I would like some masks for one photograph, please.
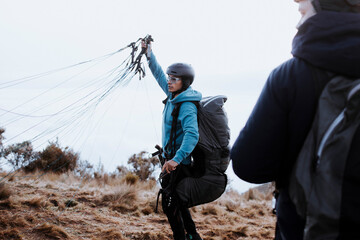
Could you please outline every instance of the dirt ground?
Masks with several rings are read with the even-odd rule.
[[[146,239],[153,240],[172,239],[170,227],[165,216],[161,210],[161,204],[159,204],[159,213],[154,212],[158,187],[155,181],[141,182],[130,184],[121,179],[93,179],[86,181],[70,174],[55,175],[51,173],[41,177],[35,176],[18,176],[4,182],[0,183],[0,239],[21,239],[28,240],[51,239]],[[273,239],[274,235],[275,219],[271,206],[271,191],[252,189],[241,195],[232,190],[227,190],[220,199],[214,202],[191,208],[191,212],[199,232],[204,240],[256,239]]]

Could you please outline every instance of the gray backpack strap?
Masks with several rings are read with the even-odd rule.
[[[299,215],[306,219],[306,225],[304,231],[304,239],[334,239],[338,236],[339,230],[343,180],[346,163],[353,136],[360,124],[360,79],[355,80],[346,78],[342,76],[336,76],[326,85],[320,97],[316,114],[310,131],[299,154],[291,175],[289,189],[289,193]]]

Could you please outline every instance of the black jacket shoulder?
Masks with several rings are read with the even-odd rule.
[[[278,181],[282,182],[287,176],[295,161],[296,157],[309,130],[315,113],[318,95],[317,84],[318,81],[314,81],[313,71],[311,65],[304,61],[298,58],[292,58],[281,65],[272,71],[252,112],[245,126],[233,146],[231,153],[234,172],[243,180],[254,183],[263,183],[271,181]]]

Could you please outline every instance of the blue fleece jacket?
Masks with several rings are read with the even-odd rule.
[[[202,97],[201,93],[195,90],[190,87],[179,95],[172,99],[171,98],[172,94],[168,89],[167,78],[161,67],[158,63],[153,53],[152,52],[149,61],[149,66],[155,79],[156,79],[158,83],[165,93],[169,98],[164,108],[163,114],[162,133],[162,144],[164,151],[170,153],[168,149],[173,117],[171,115],[175,105],[177,103],[183,102],[180,109],[177,122],[176,143],[175,149],[176,153],[172,160],[186,165],[191,163],[190,155],[197,143],[199,139],[197,116],[197,107],[190,101],[200,101]]]

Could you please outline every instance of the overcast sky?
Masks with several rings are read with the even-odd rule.
[[[196,75],[193,87],[202,92],[204,96],[221,94],[229,96],[225,107],[228,114],[231,131],[231,144],[235,140],[251,111],[271,70],[291,57],[291,42],[296,32],[295,26],[300,17],[297,11],[297,4],[290,0],[259,0],[189,1],[159,0],[155,1],[135,0],[122,1],[118,0],[95,1],[91,0],[52,0],[16,0],[10,1],[0,0],[0,84],[10,81],[77,63],[113,52],[148,34],[154,38],[153,49],[158,60],[164,69],[173,62],[189,62],[195,67]],[[80,153],[82,159],[86,159],[95,164],[100,160],[108,171],[114,171],[116,166],[125,164],[130,155],[145,150],[151,152],[155,143],[160,143],[161,128],[162,101],[165,96],[155,82],[148,68],[146,78],[140,81],[136,76],[128,86],[118,88],[95,109],[91,109],[78,120],[70,113],[57,118],[34,118],[35,115],[50,114],[83,96],[89,89],[79,90],[97,75],[106,72],[126,58],[130,52],[121,52],[108,62],[103,62],[92,72],[78,74],[86,68],[61,72],[11,87],[0,88],[0,126],[7,128],[5,136],[8,140],[7,144],[32,139],[41,132],[47,131],[43,138],[33,143],[40,150],[48,140],[54,140],[57,136],[62,145],[68,145]],[[250,185],[238,180],[229,168],[232,187],[240,191],[246,190]],[[13,121],[18,116],[3,111],[12,109],[18,114],[34,115],[34,116]],[[69,92],[73,92],[72,96],[63,101],[56,102],[57,98]],[[65,124],[69,127],[59,132],[53,130]],[[38,108],[49,102],[54,103],[35,113]]]

